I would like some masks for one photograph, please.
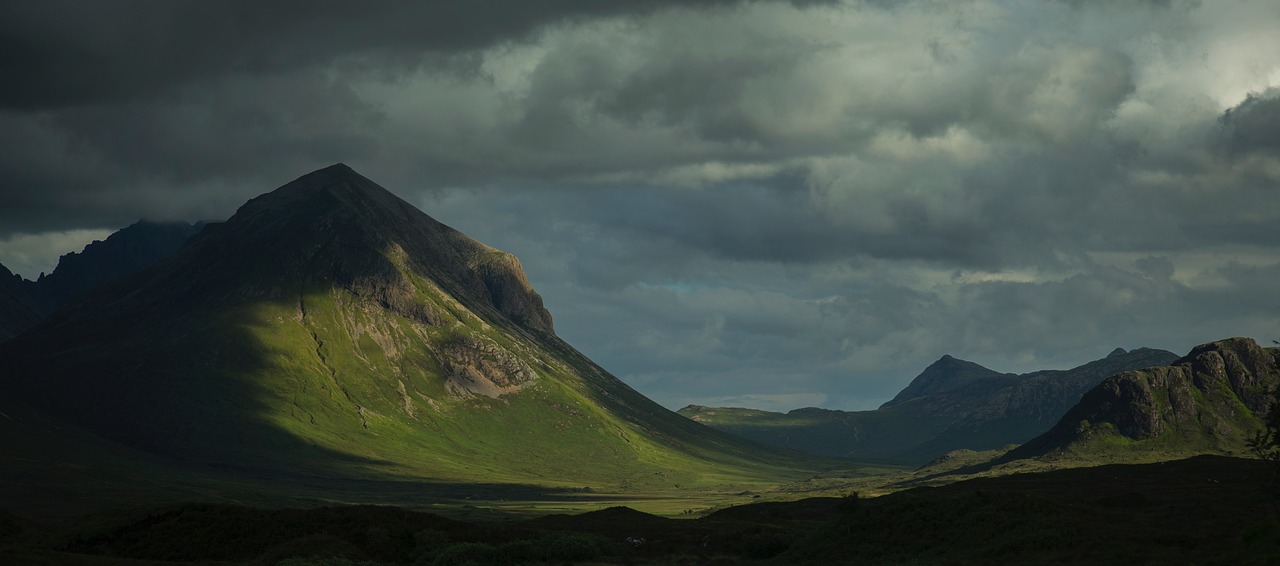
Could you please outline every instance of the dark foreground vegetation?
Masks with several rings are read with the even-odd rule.
[[[1280,559],[1280,524],[1271,510],[1269,484],[1275,471],[1262,461],[1207,456],[1159,464],[1106,466],[971,480],[937,488],[919,488],[874,498],[821,498],[752,504],[724,509],[697,519],[668,519],[618,507],[590,513],[493,522],[467,522],[388,506],[358,506],[311,509],[265,509],[225,505],[191,504],[95,515],[62,525],[37,524],[8,513],[0,521],[0,563],[68,565],[225,564],[306,565],[616,563],[990,563],[1277,563]]]

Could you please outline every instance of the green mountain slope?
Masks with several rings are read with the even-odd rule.
[[[1263,427],[1260,418],[1270,400],[1270,392],[1280,385],[1280,348],[1263,348],[1249,338],[1232,338],[1198,346],[1174,364],[1116,374],[1088,392],[1052,429],[1007,454],[1001,462],[1027,458],[1119,460],[1167,459],[1198,454],[1246,454],[1245,442]]]
[[[1022,443],[1047,430],[1091,388],[1114,373],[1173,362],[1178,356],[1168,351],[1143,348],[1128,352],[1118,350],[1105,358],[1068,370],[1049,370],[1020,375],[998,373],[973,363],[946,356],[931,365],[894,399],[873,411],[844,411],[808,408],[781,413],[735,408],[684,407],[679,413],[703,424],[761,442],[826,456],[920,464],[957,449],[986,450]]]
[[[0,345],[0,387],[10,398],[119,443],[188,462],[247,470],[289,470],[328,475],[430,478],[447,481],[490,481],[637,487],[790,477],[797,473],[796,455],[772,451],[681,418],[632,390],[554,335],[552,320],[513,256],[483,245],[440,223],[345,166],[337,165],[311,173],[245,204],[225,223],[209,226],[173,256],[144,271],[91,292],[18,339]]]

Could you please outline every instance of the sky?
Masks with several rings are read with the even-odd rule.
[[[0,34],[0,263],[29,278],[51,269],[59,256],[137,220],[224,219],[244,201],[310,171],[341,161],[453,227],[518,257],[555,318],[558,334],[635,388],[672,409],[693,403],[718,407],[874,409],[944,353],[1007,372],[1073,367],[1119,348],[1157,347],[1183,353],[1199,343],[1232,336],[1280,339],[1280,36],[1280,3],[1270,0],[1104,2],[1080,0],[594,2],[589,0],[400,2],[81,0],[7,3]]]

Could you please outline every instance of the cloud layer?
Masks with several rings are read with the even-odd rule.
[[[788,408],[801,404],[865,408],[891,396],[929,362],[947,352],[1006,371],[1059,367],[1100,357],[1116,346],[1180,349],[1225,335],[1280,336],[1280,303],[1269,284],[1280,272],[1280,9],[1269,1],[1115,3],[979,1],[959,2],[642,2],[606,8],[595,2],[384,3],[372,8],[334,5],[135,3],[51,10],[31,2],[0,26],[1,59],[16,81],[0,98],[0,259],[73,230],[116,228],[140,218],[224,218],[242,201],[314,168],[342,160],[461,230],[520,256],[569,340],[641,390],[672,406],[693,402]]]

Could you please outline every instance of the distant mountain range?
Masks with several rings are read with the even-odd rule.
[[[680,417],[634,391],[555,336],[552,318],[515,258],[444,225],[342,164],[309,174],[246,203],[226,222],[207,226],[188,239],[193,225],[135,225],[62,260],[56,272],[33,283],[40,297],[62,305],[28,331],[0,345],[0,400],[27,408],[42,419],[70,425],[124,446],[178,461],[223,469],[270,470],[348,477],[414,477],[456,482],[534,483],[544,485],[670,486],[740,477],[792,477],[808,458],[745,441]],[[33,301],[11,296],[3,307],[15,314],[8,328],[30,323]]]
[[[143,220],[115,232],[104,240],[91,242],[80,253],[72,252],[62,256],[53,272],[41,275],[34,281],[23,280],[0,264],[0,342],[7,340],[34,326],[43,318],[87,291],[119,278],[136,273],[177,252],[189,238],[201,229],[205,223],[168,222],[164,223]]]
[[[1086,392],[1116,373],[1174,362],[1179,356],[1164,350],[1141,348],[1129,352],[1118,348],[1105,358],[1068,370],[1048,370],[1019,375],[998,373],[972,362],[945,356],[929,366],[894,398],[874,411],[844,411],[808,408],[782,413],[736,408],[715,408],[692,405],[679,410],[680,414],[707,425],[757,441],[816,454],[841,458],[920,464],[957,449],[988,450],[1028,441],[1052,427]]]

